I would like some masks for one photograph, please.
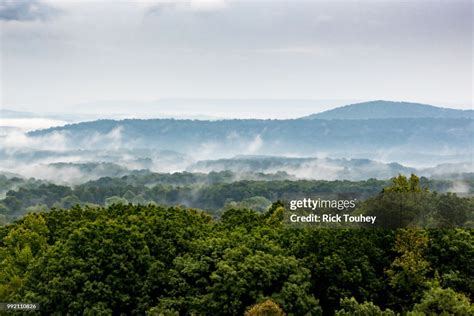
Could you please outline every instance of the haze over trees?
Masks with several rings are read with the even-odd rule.
[[[426,105],[400,102],[375,101],[341,107],[300,119],[270,120],[242,119],[209,120],[143,119],[108,120],[97,120],[38,130],[23,134],[5,132],[0,138],[0,148],[1,170],[16,173],[22,176],[49,180],[57,184],[77,184],[107,176],[114,177],[125,175],[135,170],[149,170],[157,172],[171,172],[182,171],[199,172],[222,171],[275,173],[282,170],[295,177],[322,180],[346,179],[351,180],[365,180],[371,178],[389,178],[401,173],[405,174],[414,172],[422,176],[454,179],[473,172],[471,152],[473,134],[472,111],[441,108]]]
[[[186,173],[162,174],[146,172],[139,172],[116,178],[105,177],[74,186],[60,185],[34,180],[27,180],[16,178],[5,180],[5,184],[11,187],[0,201],[0,214],[3,222],[7,222],[33,211],[43,211],[50,208],[70,208],[76,205],[87,205],[138,204],[179,205],[206,210],[218,218],[226,210],[233,208],[247,208],[264,212],[273,201],[299,199],[307,197],[318,197],[324,199],[355,199],[359,201],[358,210],[362,210],[369,215],[377,215],[382,226],[388,224],[385,220],[391,221],[395,216],[388,211],[399,212],[393,205],[400,205],[400,194],[390,194],[390,190],[386,189],[383,195],[378,194],[390,184],[389,180],[344,181],[292,180],[286,173],[268,174],[246,174],[251,180],[238,180],[241,175],[228,171],[205,173]],[[405,210],[406,222],[424,221],[423,227],[444,218],[447,226],[469,225],[472,219],[467,216],[472,198],[468,198],[474,189],[474,179],[462,180],[467,186],[467,197],[462,197],[452,194],[444,194],[452,188],[453,181],[420,179],[417,185],[430,189],[439,193],[402,194],[405,205],[413,205],[411,213]],[[405,183],[398,183],[399,187],[409,186]],[[397,181],[406,181],[398,176]],[[386,210],[382,213],[381,206]],[[400,223],[393,223],[398,227]]]
[[[178,314],[231,315],[423,315],[439,314],[472,315],[473,311],[474,212],[472,164],[432,164],[428,167],[407,167],[397,163],[383,163],[363,158],[339,157],[339,153],[374,154],[374,148],[394,149],[390,152],[432,162],[438,161],[440,148],[444,148],[441,161],[460,163],[470,151],[472,118],[456,114],[441,118],[436,116],[437,110],[422,106],[431,116],[373,118],[368,120],[341,118],[331,119],[198,121],[186,120],[103,120],[32,132],[27,137],[28,147],[0,148],[2,161],[19,162],[60,179],[26,178],[8,171],[0,174],[0,302],[39,302],[42,315],[82,314],[87,315],[174,315]],[[377,216],[376,225],[361,223],[349,228],[296,227],[285,222],[286,202],[307,197],[326,199],[357,199],[356,207],[348,211],[352,215]],[[243,153],[252,150],[252,155],[218,159],[214,152]],[[323,150],[337,157],[308,158],[306,154]],[[156,173],[149,170],[165,167],[193,172]],[[419,171],[430,172],[430,177],[396,175]],[[322,180],[323,171],[332,170],[334,181]],[[314,174],[307,178],[298,171],[311,166]],[[44,149],[41,143],[55,140],[56,149]],[[293,148],[306,155],[281,157]],[[280,157],[258,155],[269,148]],[[188,158],[205,150],[212,157]],[[454,147],[456,155],[448,155]],[[424,151],[418,158],[416,150]],[[347,128],[339,128],[342,121]]]

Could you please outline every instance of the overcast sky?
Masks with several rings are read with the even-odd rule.
[[[0,2],[1,36],[1,100],[3,108],[41,112],[97,111],[103,101],[135,102],[130,111],[139,110],[141,101],[148,101],[146,111],[171,113],[176,104],[150,105],[150,101],[166,98],[195,99],[287,99],[324,100],[314,103],[314,109],[298,109],[281,102],[273,109],[277,116],[291,116],[296,112],[315,112],[332,102],[381,99],[414,101],[467,109],[472,106],[473,42],[472,28],[473,6],[471,1],[307,1],[215,1],[149,2],[83,1],[6,1]],[[216,108],[190,102],[184,110],[213,116]],[[221,112],[238,112],[238,104],[219,102]],[[256,117],[268,115],[269,106],[256,106],[253,110]]]

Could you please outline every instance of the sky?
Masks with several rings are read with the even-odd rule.
[[[366,100],[393,100],[419,102],[455,108],[471,108],[473,88],[473,5],[471,1],[278,1],[93,1],[8,0],[0,2],[1,53],[0,76],[1,108],[42,113],[74,113],[163,115],[201,115],[205,117],[291,117],[313,113],[336,106]]]

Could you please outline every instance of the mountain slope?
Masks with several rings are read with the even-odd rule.
[[[462,110],[437,107],[430,105],[416,103],[402,102],[398,102],[378,100],[379,101],[374,101],[347,105],[323,112],[310,115],[302,118],[303,119],[377,119],[400,118],[472,118],[474,111],[472,110]]]
[[[419,160],[424,163],[436,156],[454,156],[448,159],[436,162],[460,161],[464,161],[472,155],[473,123],[470,118],[393,118],[389,119],[346,120],[299,119],[291,120],[234,120],[212,121],[182,120],[124,120],[120,121],[106,120],[81,123],[32,132],[28,134],[32,141],[41,145],[58,142],[64,147],[71,149],[106,150],[124,148],[132,151],[138,148],[169,150],[182,153],[200,159],[229,157],[241,154],[259,155],[259,154],[280,156],[284,153],[289,155],[306,156],[317,156],[321,154],[333,157],[358,157],[377,158],[373,155],[382,155],[381,159],[402,162]]]

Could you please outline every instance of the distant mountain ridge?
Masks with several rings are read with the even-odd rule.
[[[217,121],[165,120],[161,119],[145,120],[102,120],[62,126],[27,133],[35,143],[43,144],[60,140],[62,145],[70,149],[78,149],[99,150],[124,148],[130,150],[145,148],[174,151],[195,157],[196,155],[219,158],[241,154],[266,155],[281,155],[282,152],[298,156],[319,155],[321,152],[332,157],[343,157],[347,156],[372,158],[377,153],[384,156],[384,160],[388,159],[395,161],[409,157],[411,162],[422,153],[424,163],[430,157],[441,155],[456,155],[457,160],[466,160],[471,154],[474,125],[471,118],[394,118],[388,119],[347,120],[342,124],[341,120],[307,119],[283,120],[229,120]]]
[[[56,143],[69,150],[112,150],[125,149],[132,152],[140,148],[147,148],[151,150],[167,150],[183,154],[194,159],[222,158],[241,154],[245,155],[300,156],[317,156],[359,158],[367,158],[386,161],[396,161],[413,165],[432,165],[445,162],[468,161],[472,156],[472,143],[474,128],[471,111],[444,109],[422,104],[375,101],[366,103],[351,105],[320,113],[324,118],[274,120],[240,119],[210,121],[204,120],[148,119],[99,120],[34,131],[26,134],[35,144]],[[166,165],[174,162],[166,160],[159,163]]]
[[[425,104],[405,102],[399,102],[378,100],[373,101],[348,105],[303,117],[301,119],[324,119],[328,120],[335,119],[378,119],[401,118],[474,118],[474,110],[464,110],[444,108]]]

